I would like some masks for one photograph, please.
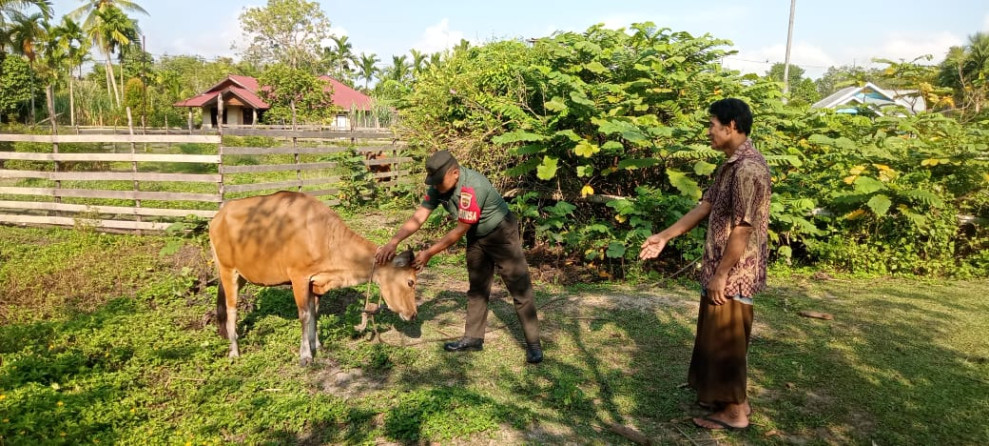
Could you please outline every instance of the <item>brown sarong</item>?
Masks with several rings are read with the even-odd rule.
[[[719,306],[710,304],[708,298],[702,294],[697,325],[697,333],[688,375],[688,384],[697,391],[697,402],[715,405],[728,403],[737,404],[746,401],[747,369],[747,354],[753,318],[753,306],[733,299]]]

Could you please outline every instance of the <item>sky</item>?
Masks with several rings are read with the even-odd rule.
[[[616,29],[647,20],[672,30],[730,40],[738,54],[725,58],[725,67],[764,75],[774,62],[784,62],[791,1],[785,0],[716,1],[620,0],[603,1],[567,0],[490,0],[482,2],[468,0],[396,1],[392,0],[324,1],[319,2],[330,21],[333,34],[348,36],[355,54],[374,53],[384,62],[413,48],[429,53],[450,48],[464,38],[475,44],[506,39],[525,39],[548,36],[557,31],[582,31],[599,22]],[[989,0],[796,0],[790,63],[804,68],[806,77],[819,78],[829,66],[871,66],[872,57],[909,61],[926,54],[934,56],[930,63],[940,63],[950,46],[963,45],[971,34],[989,31]],[[134,15],[146,37],[146,49],[154,55],[198,55],[208,58],[226,56],[237,58],[245,43],[238,18],[245,8],[263,6],[264,0],[136,0],[150,15]],[[56,18],[78,7],[84,0],[54,0]]]

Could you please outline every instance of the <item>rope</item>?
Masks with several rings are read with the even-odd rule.
[[[381,296],[379,295],[377,304],[371,309],[371,304],[370,300],[371,296],[371,286],[369,285],[366,290],[365,297],[365,304],[362,313],[362,323],[354,327],[357,332],[364,332],[367,327],[368,316],[370,318],[372,329],[372,339],[377,339],[378,343],[382,341],[377,330],[376,322],[374,316],[381,309]],[[376,262],[372,260],[371,272],[369,278],[369,283],[373,283],[373,277],[376,267]]]

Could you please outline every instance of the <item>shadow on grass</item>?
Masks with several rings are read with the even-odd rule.
[[[757,336],[750,351],[750,377],[760,388],[752,402],[786,438],[816,438],[835,443],[874,441],[879,444],[987,444],[989,432],[984,422],[989,398],[989,368],[971,359],[986,354],[986,343],[970,345],[974,351],[966,350],[953,338],[966,335],[963,331],[986,327],[987,305],[983,299],[956,299],[946,287],[946,293],[928,293],[885,287],[877,289],[823,282],[818,285],[830,298],[809,298],[802,289],[791,286],[773,287],[757,304],[757,315],[772,331]],[[801,318],[795,314],[802,309],[832,312],[834,321]]]
[[[0,444],[37,444],[64,443],[68,439],[94,439],[111,443],[119,439],[114,427],[124,422],[120,414],[103,414],[97,417],[87,416],[92,407],[111,407],[118,403],[124,391],[118,384],[111,381],[96,386],[86,385],[73,388],[62,388],[70,383],[98,381],[99,377],[126,369],[136,352],[132,345],[120,345],[107,340],[93,340],[89,338],[94,332],[103,331],[135,312],[139,304],[132,299],[118,298],[109,301],[97,311],[76,314],[64,322],[40,322],[0,326],[0,350],[3,360],[0,364],[0,394],[20,394],[7,399],[8,405],[0,404]],[[183,355],[176,355],[175,361],[186,359]]]

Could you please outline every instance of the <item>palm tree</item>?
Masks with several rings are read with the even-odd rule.
[[[388,78],[397,82],[404,83],[410,75],[411,68],[405,55],[393,56],[393,62]]]
[[[980,113],[989,96],[989,34],[980,32],[970,36],[966,45],[962,47],[952,47],[941,65],[940,80],[941,84],[954,88],[959,99],[964,103],[964,107],[971,105],[975,114]]]
[[[380,60],[377,58],[376,54],[372,53],[368,55],[362,52],[359,58],[359,62],[357,67],[359,78],[364,79],[365,83],[365,91],[368,91],[369,87],[369,82],[376,76],[379,71],[376,65]]]
[[[413,75],[416,79],[427,67],[429,62],[426,54],[415,49],[411,49],[410,51],[412,58],[412,64],[411,64]]]
[[[75,126],[74,85],[74,77],[72,74],[73,69],[79,67],[81,77],[81,67],[88,54],[91,44],[85,33],[79,25],[79,24],[67,17],[63,17],[61,24],[53,29],[53,33],[56,37],[56,41],[65,57],[65,61],[69,74],[68,78],[70,113],[70,125]]]
[[[89,38],[104,51],[108,94],[112,91],[117,107],[121,104],[120,94],[115,83],[112,62],[112,56],[120,51],[123,46],[128,45],[135,41],[139,32],[136,24],[119,9],[113,6],[108,6],[95,12],[94,27],[86,28]]]
[[[15,54],[20,54],[26,57],[33,72],[37,70],[35,64],[38,54],[37,47],[45,33],[45,26],[46,22],[43,13],[36,13],[29,15],[24,14],[19,11],[10,11],[10,17],[11,21],[7,31],[7,37]],[[32,87],[30,116],[32,124],[35,122],[35,112],[33,86]]]
[[[126,0],[87,0],[85,4],[66,15],[75,21],[85,16],[82,27],[91,39],[104,52],[107,77],[107,86],[108,94],[112,91],[118,108],[120,105],[120,97],[115,83],[111,60],[114,50],[135,40],[139,31],[135,22],[123,12],[125,11],[147,14],[145,10],[134,1]]]
[[[52,4],[51,0],[0,0],[0,32],[4,31],[11,14],[17,13],[21,13],[29,7],[33,6],[38,8],[46,20],[51,18],[52,14]]]
[[[355,59],[352,49],[352,45],[349,41],[349,37],[345,35],[341,36],[330,36],[336,45],[334,59],[339,74],[348,79],[340,79],[343,80],[349,80],[350,74],[352,72],[351,65]]]

